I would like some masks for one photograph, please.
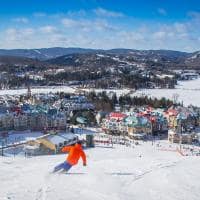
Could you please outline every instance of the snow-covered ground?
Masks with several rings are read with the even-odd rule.
[[[200,106],[200,77],[199,79],[187,81],[180,81],[176,87],[175,89],[147,89],[139,90],[135,93],[132,95],[136,96],[147,95],[147,96],[160,98],[165,97],[169,99],[174,100],[174,96],[177,96],[177,101],[182,103],[182,101],[184,105],[187,106],[191,104],[195,106]]]
[[[100,89],[95,89],[96,93],[97,92],[99,92],[106,91],[107,93],[114,92],[118,95],[116,96],[124,95],[130,93],[130,95],[135,96],[141,96],[146,95],[150,97],[162,98],[163,97],[173,100],[176,96],[178,102],[182,103],[182,101],[184,105],[187,106],[191,104],[195,106],[200,106],[200,78],[198,79],[187,81],[179,81],[178,84],[175,89],[146,89],[138,90],[134,93],[133,91],[132,93],[130,89],[122,89],[116,90],[118,89],[110,89],[106,90]],[[89,90],[88,88],[86,91],[90,91],[94,90],[94,89]]]
[[[118,97],[119,96],[128,94],[131,90],[129,88],[119,89],[96,89],[92,88],[90,89],[82,89],[85,91],[89,92],[96,91],[94,92],[99,93],[105,91],[109,94],[110,93],[116,93]]]
[[[43,133],[41,132],[32,132],[29,130],[25,130],[27,131],[9,131],[8,134],[8,138],[7,136],[4,146],[5,144],[7,145],[20,142],[24,142],[27,141],[32,140],[43,135]],[[2,144],[0,141],[0,148]]]
[[[71,93],[75,92],[75,89],[77,89],[72,87],[66,86],[45,86],[47,87],[43,87],[31,88],[31,90],[32,94],[45,93],[45,94],[48,93],[53,92],[51,93],[62,92]],[[25,94],[27,93],[27,89],[25,87],[24,89],[20,89],[4,90],[0,90],[0,94],[1,96],[4,95],[18,95]]]
[[[88,162],[85,168],[80,160],[79,165],[73,167],[68,174],[49,174],[55,165],[61,162],[65,159],[65,155],[44,156],[27,158],[21,157],[0,157],[0,199],[5,200],[9,199],[14,200],[63,200],[70,199],[74,200],[78,199],[85,200],[131,200],[135,199],[162,200],[200,200],[200,175],[199,171],[200,161],[200,157],[184,157],[176,152],[164,151],[159,151],[155,145],[152,147],[151,142],[143,143],[134,147],[119,146],[115,144],[114,148],[98,147],[86,150]]]
[[[155,97],[160,98],[165,97],[172,100],[174,99],[174,96],[177,96],[177,100],[182,103],[183,102],[185,106],[192,104],[196,106],[200,106],[200,78],[198,79],[187,81],[179,81],[179,82],[175,89],[145,89],[139,90],[134,93],[132,93],[130,89],[126,88],[122,89],[106,89],[108,90],[100,89],[84,89],[82,90],[89,91],[94,91],[99,92],[106,91],[107,93],[114,92],[118,95],[116,96],[124,95],[129,93],[135,96],[147,95],[151,97]],[[62,92],[73,93],[76,91],[76,87],[64,86],[57,86],[53,87],[44,87],[32,88],[31,91],[33,94],[42,93],[46,93],[53,92],[51,93]],[[14,90],[0,90],[0,95],[18,95],[27,93],[27,89],[18,89]]]

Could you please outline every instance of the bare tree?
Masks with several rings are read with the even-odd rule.
[[[173,99],[174,104],[177,104],[178,102],[179,94],[175,93],[174,93],[172,97]]]

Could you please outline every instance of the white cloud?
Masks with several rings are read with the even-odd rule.
[[[122,17],[125,15],[123,13],[119,12],[118,12],[107,10],[103,8],[99,8],[101,7],[98,8],[93,10],[96,15],[100,17]]]
[[[144,35],[137,31],[131,31],[133,32],[126,31],[122,31],[118,33],[118,37],[124,40],[124,41],[133,42],[144,42],[145,37],[144,36]]]
[[[165,39],[167,35],[166,32],[162,31],[158,31],[158,32],[153,33],[153,39],[157,40],[155,39],[160,40],[161,40]]]
[[[15,22],[24,23],[25,24],[29,22],[30,21],[26,18],[24,17],[20,17],[18,18],[14,18],[13,21]]]
[[[67,16],[72,17],[76,16],[77,18],[77,16],[80,17],[84,17],[88,14],[87,13],[86,11],[82,9],[83,10],[75,11],[69,11],[67,12]]]
[[[9,36],[10,40],[11,41],[12,41],[16,40],[17,36],[17,30],[13,28],[10,28],[6,30],[6,36],[5,38],[6,40]]]
[[[183,33],[187,32],[187,24],[179,23],[175,23],[174,26],[175,30],[179,33]]]
[[[0,34],[0,39],[2,43],[2,48],[30,48],[36,43],[33,39],[35,34],[35,30],[32,28],[27,28],[19,29],[13,28],[9,28],[5,30],[6,31]]]
[[[27,36],[33,35],[35,31],[33,28],[26,28],[21,30],[22,34],[22,35]]]
[[[158,8],[158,10],[157,10],[160,15],[166,16],[167,15],[167,11],[166,10],[162,8]]]
[[[25,24],[21,27],[15,28],[12,27],[6,30],[0,32],[1,48],[35,48],[55,46],[70,46],[90,48],[101,48],[105,49],[116,48],[151,49],[167,49],[195,51],[199,50],[200,44],[200,30],[197,28],[200,21],[198,17],[198,13],[194,13],[187,19],[180,21],[169,22],[165,24],[163,23],[148,21],[141,21],[139,25],[129,22],[129,18],[126,18],[129,25],[124,24],[121,19],[113,20],[106,18],[101,18],[94,14],[94,10],[91,10],[89,15],[83,11],[63,13],[58,13],[56,17],[52,17],[56,15],[44,15],[46,16],[42,21],[38,20],[38,24],[31,27],[31,21],[29,22],[28,27],[24,28]],[[109,14],[100,10],[101,15],[116,17],[112,12]],[[52,20],[50,25],[48,20]],[[47,25],[43,25],[45,21]]]
[[[46,26],[41,27],[40,26],[39,31],[45,34],[48,33],[55,33],[57,30],[57,28],[53,26],[48,25]]]
[[[193,17],[191,18],[196,18],[200,19],[200,12],[193,11],[189,11],[191,12],[188,12],[188,16]]]
[[[68,18],[65,18],[61,20],[61,23],[67,28],[73,28],[80,29],[80,31],[88,32],[93,30],[100,31],[113,31],[117,29],[116,27],[111,25],[105,20],[98,19],[92,20],[80,19],[82,20],[76,20]]]
[[[5,37],[6,40],[16,41],[20,41],[20,40],[22,41],[27,39],[31,39],[31,38],[33,35],[35,31],[33,30],[35,29],[30,28],[20,29],[10,28],[5,31],[6,34]]]
[[[176,23],[166,25],[166,24],[159,25],[157,28],[157,31],[153,31],[153,35],[152,35],[154,39],[162,40],[166,42],[167,41],[169,42],[171,40],[177,40],[177,43],[179,39],[188,39],[192,32],[190,30],[189,25],[188,23],[184,23],[174,22]]]
[[[34,15],[32,16],[37,17],[43,17],[47,16],[47,14],[43,12],[37,12],[32,14]]]
[[[61,22],[64,26],[69,28],[80,25],[80,22],[77,21],[69,18],[65,18],[61,20]]]
[[[88,25],[90,26],[90,24],[93,25],[93,29],[95,29],[99,31],[110,31],[110,32],[118,30],[118,27],[115,26],[110,24],[105,20],[98,20],[100,19],[96,20],[92,22],[91,21]]]

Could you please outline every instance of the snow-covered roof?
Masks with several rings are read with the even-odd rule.
[[[77,137],[73,134],[67,133],[69,134],[63,133],[58,133],[60,134],[52,135],[48,136],[46,139],[50,141],[52,143],[56,145],[58,145],[60,143],[65,143],[63,142],[68,141]]]
[[[127,116],[126,114],[117,112],[113,112],[111,113],[110,113],[109,117],[112,118],[118,119],[121,120]]]
[[[74,128],[74,132],[75,134],[86,135],[93,135],[97,133],[97,132],[87,129],[81,128]]]

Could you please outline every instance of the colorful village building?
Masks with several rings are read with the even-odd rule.
[[[189,109],[184,107],[176,107],[178,108],[170,109],[165,113],[167,118],[169,119],[169,123],[168,140],[173,143],[186,143],[190,144],[194,141],[196,140],[197,136],[195,129],[198,124],[197,123],[197,117],[195,113]]]
[[[195,140],[196,140],[197,136],[194,129],[198,126],[199,115],[193,109],[179,106],[170,108],[166,111],[159,109],[155,109],[147,107],[148,108],[137,109],[133,112],[128,113],[113,112],[108,115],[102,121],[102,128],[106,133],[110,134],[123,135],[127,135],[132,138],[142,139],[149,135],[159,135],[163,134],[163,136],[168,134],[168,138],[170,142],[177,142],[190,143]]]
[[[71,133],[51,133],[34,140],[30,141],[26,144],[28,144],[28,149],[30,149],[30,146],[34,147],[38,147],[36,148],[35,149],[35,154],[51,154],[60,153],[61,150],[63,146],[75,144],[77,142],[78,138],[77,136]]]
[[[163,114],[163,110],[161,109],[154,109],[150,107],[147,107],[144,111],[140,111],[138,114],[138,116],[141,116],[146,118],[150,121],[151,125],[151,133],[152,135],[165,134],[168,132],[168,123],[167,119]]]
[[[119,135],[123,133],[127,133],[126,127],[124,125],[124,118],[128,116],[127,115],[123,113],[117,112],[111,112],[106,118],[102,120],[102,130],[106,131],[105,132],[105,133],[110,134]]]
[[[147,135],[152,133],[152,128],[151,123],[148,118],[144,117],[145,116],[140,116],[135,113],[134,114],[127,117],[124,120],[125,123],[124,124],[127,128],[128,136],[129,134],[130,138],[137,139],[144,139]]]

